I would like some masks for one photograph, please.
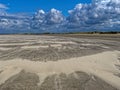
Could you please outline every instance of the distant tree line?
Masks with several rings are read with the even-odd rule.
[[[70,33],[67,33],[67,34],[120,34],[120,31],[118,32],[118,31],[108,31],[109,32],[91,31],[91,32],[70,32]],[[65,33],[66,34],[66,33]]]
[[[22,35],[46,35],[59,34],[120,34],[120,31],[112,31],[104,32],[96,31],[93,31],[89,32],[74,32],[60,33],[53,33],[49,32],[39,33],[29,33],[31,32],[25,33],[8,33],[0,34],[1,35],[9,35],[13,34]]]

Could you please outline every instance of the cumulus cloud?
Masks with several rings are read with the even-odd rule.
[[[31,26],[33,29],[39,29],[42,30],[40,29],[44,30],[45,28],[45,30],[49,29],[49,30],[54,28],[55,30],[56,26],[58,28],[60,24],[64,21],[64,18],[61,12],[60,11],[53,8],[54,9],[52,9],[48,12],[42,11],[44,10],[38,10],[40,11],[36,12],[32,19]]]
[[[5,15],[1,15],[0,18],[0,33],[6,31],[8,32],[6,33],[13,32],[16,30],[17,31],[25,30],[29,30],[30,24],[29,26],[29,21],[30,21],[28,17],[20,15],[19,17],[19,15],[7,14]]]
[[[33,17],[32,17],[30,26],[32,27],[30,28],[36,29],[40,28],[41,25],[42,27],[43,23],[44,25],[46,13],[42,10],[38,10],[40,11],[37,11]]]
[[[60,11],[53,8],[54,9],[52,9],[48,12],[46,16],[47,24],[57,24],[61,23],[64,19],[62,13]]]
[[[5,10],[9,8],[5,5],[0,3],[0,15],[6,15],[6,11]]]
[[[77,4],[74,9],[69,11],[70,16],[66,19],[70,22],[69,23],[68,25],[78,26],[80,27],[78,28],[83,27],[87,29],[104,29],[108,28],[106,29],[110,28],[108,29],[119,27],[120,25],[120,0],[93,0],[91,4]]]
[[[34,27],[38,28],[38,29],[42,27],[43,28],[46,30],[46,28],[50,30],[51,27],[56,27],[62,30],[69,32],[73,31],[88,30],[107,30],[120,29],[120,0],[92,0],[92,3],[88,4],[81,4],[81,3],[76,5],[74,9],[67,11],[69,12],[69,16],[65,18],[59,10],[53,9],[52,9],[48,12],[47,13],[42,10],[38,11],[38,13],[33,17],[35,17],[33,21]]]

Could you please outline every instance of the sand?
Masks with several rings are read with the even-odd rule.
[[[8,48],[0,47],[0,50],[5,51],[12,49],[13,48]]]
[[[48,48],[48,46],[39,46],[35,45],[37,46],[24,46],[20,48],[25,49],[33,49],[44,48]]]
[[[109,38],[103,38],[101,37],[97,38],[92,36],[92,38],[86,37],[64,37],[56,36],[34,35],[3,35],[1,36],[0,37],[0,90],[120,90],[120,84],[119,86],[120,80],[120,46],[119,48],[120,43],[120,39],[115,40],[117,39],[111,37]]]
[[[119,67],[120,63],[118,58],[120,57],[120,51],[108,51],[106,52],[105,52],[93,55],[86,56],[74,58],[69,59],[65,59],[58,61],[54,62],[54,61],[43,62],[26,60],[21,59],[17,59],[4,61],[0,61],[0,71],[2,71],[0,75],[0,84],[2,84],[11,77],[19,73],[23,70],[25,70],[27,72],[33,73],[37,74],[40,78],[41,81],[44,81],[45,78],[50,75],[63,73],[68,74],[69,74],[76,71],[82,71],[87,73],[90,74],[94,75],[100,78],[114,87],[117,87],[115,88],[120,89],[120,78],[115,74],[119,74],[120,72],[120,70],[115,66],[118,65]],[[39,86],[42,83],[38,83]]]

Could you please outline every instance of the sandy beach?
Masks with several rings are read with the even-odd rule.
[[[5,36],[0,36],[0,90],[120,90],[120,48],[119,46],[120,44],[117,39],[117,41],[113,39],[109,40],[101,39],[102,38],[97,39],[93,38],[91,39],[79,37],[71,37],[49,36],[43,36],[29,35],[31,36],[20,35],[16,36],[4,35]]]

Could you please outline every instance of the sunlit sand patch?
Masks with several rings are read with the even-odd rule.
[[[80,45],[87,46],[101,46],[98,44],[91,44],[85,43]]]
[[[0,44],[0,46],[9,46],[20,45],[24,45],[33,44],[31,43],[28,42],[24,43],[16,43],[6,44],[8,43],[4,44]]]
[[[105,49],[109,49],[111,47],[105,46],[102,45],[101,47]]]
[[[49,46],[52,46],[50,47],[59,48],[63,46],[60,44],[53,44]]]
[[[46,40],[42,41],[44,40],[40,40],[36,43],[45,44],[78,44],[76,42],[68,41],[67,40],[65,41],[54,40],[56,41],[49,40]]]
[[[46,48],[52,47],[56,48],[59,48],[63,45],[59,44],[51,44],[47,45],[38,45],[26,46],[20,47],[23,49],[33,49]]]
[[[47,44],[45,47],[45,45],[41,45],[37,46],[38,45],[34,46],[33,45],[31,46],[24,46],[20,48],[25,49],[33,49],[44,48],[48,48]]]
[[[84,43],[86,44],[82,44],[80,45],[87,46],[97,46],[105,49],[109,49],[109,47],[101,44],[92,44]]]
[[[5,51],[12,49],[13,48],[8,48],[0,47],[0,50]]]
[[[68,41],[57,41],[54,43],[59,44],[78,44],[76,42]]]

